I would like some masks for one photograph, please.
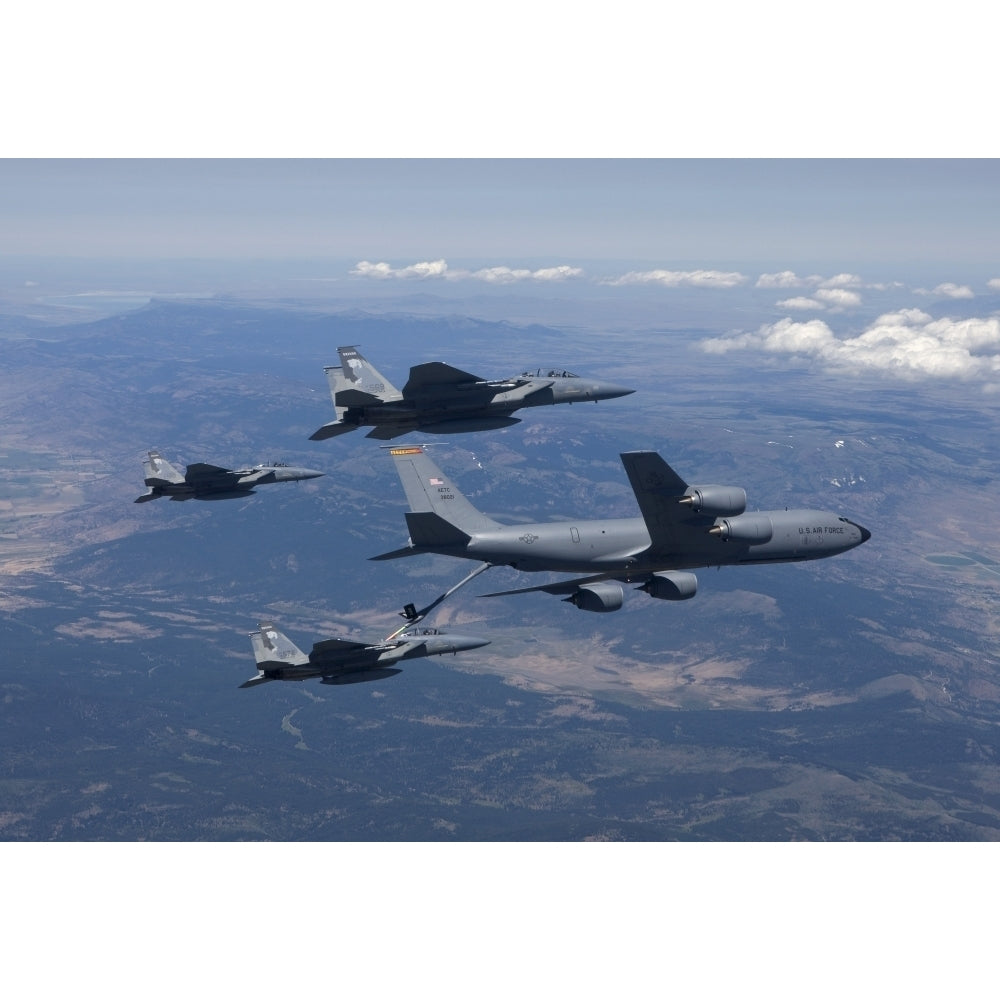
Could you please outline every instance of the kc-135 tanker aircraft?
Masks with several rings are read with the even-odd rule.
[[[401,670],[393,665],[400,661],[469,650],[488,645],[490,641],[474,636],[448,633],[434,628],[426,628],[401,630],[380,643],[371,645],[343,638],[330,638],[315,644],[307,656],[287,637],[269,622],[258,624],[258,631],[249,634],[258,669],[257,675],[239,686],[246,688],[277,680],[294,681],[318,677],[323,684],[338,685],[376,681],[399,674]]]
[[[183,475],[156,451],[150,451],[144,464],[145,482],[150,491],[138,497],[134,502],[143,503],[165,496],[174,501],[184,501],[189,499],[216,500],[247,497],[253,494],[257,486],[323,477],[322,472],[279,464],[275,465],[257,465],[250,469],[232,470],[205,463],[188,464]]]
[[[640,510],[641,517],[503,525],[477,510],[430,458],[423,447],[392,447],[390,451],[411,508],[405,517],[411,535],[407,546],[373,558],[380,561],[429,552],[482,561],[482,568],[502,565],[529,572],[544,571],[587,574],[567,581],[485,595],[492,596],[541,591],[560,596],[581,610],[604,612],[617,611],[623,604],[622,582],[633,583],[653,598],[676,601],[694,597],[698,581],[691,568],[803,561],[834,556],[862,544],[871,537],[867,528],[831,512],[787,509],[746,513],[746,491],[738,487],[717,485],[689,486],[656,451],[639,451],[620,454]]]
[[[337,348],[342,365],[325,368],[337,419],[325,424],[312,434],[310,440],[323,440],[367,426],[373,427],[366,437],[387,440],[417,430],[437,434],[456,433],[504,428],[520,422],[510,414],[522,408],[562,403],[593,402],[629,395],[635,390],[556,369],[536,369],[507,379],[487,380],[438,361],[411,366],[408,380],[400,392],[352,346]]]

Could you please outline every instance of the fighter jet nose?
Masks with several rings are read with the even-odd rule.
[[[491,640],[468,636],[456,637],[453,636],[452,638],[460,650],[470,650],[483,647],[490,644]]]
[[[633,394],[636,390],[610,383],[601,383],[597,388],[596,397],[603,399],[608,399],[617,398]]]

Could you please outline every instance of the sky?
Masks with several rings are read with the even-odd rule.
[[[597,261],[633,263],[642,271],[699,265],[724,271],[743,266],[790,268],[825,265],[852,270],[865,267],[950,262],[957,268],[1000,263],[1000,160],[742,159],[47,159],[0,159],[0,254],[11,256],[279,259],[334,258],[385,266],[394,272],[427,261],[467,262],[474,270],[572,268]]]
[[[301,269],[288,288],[343,296],[421,292],[467,296],[507,288],[569,300],[660,296],[677,309],[677,293],[719,292],[702,300],[727,327],[701,345],[706,354],[765,354],[829,371],[889,373],[900,378],[971,380],[993,395],[1000,387],[1000,159],[242,159],[0,159],[0,296],[53,296],[53,285],[23,261],[52,258],[84,284],[71,290],[78,302],[113,289],[117,295],[190,294],[215,280],[208,262],[230,261],[233,273],[261,274],[260,262],[323,262],[319,271]],[[132,288],[124,275],[142,261],[168,260],[150,289],[148,273]],[[748,327],[748,302],[765,311]],[[83,260],[99,266],[84,276]]]

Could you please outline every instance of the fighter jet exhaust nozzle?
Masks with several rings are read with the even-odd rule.
[[[709,534],[722,540],[742,542],[752,545],[762,544],[770,541],[773,535],[773,525],[770,518],[764,514],[751,513],[742,515],[733,519],[723,518],[720,524],[714,526],[708,530]]]
[[[746,492],[742,488],[713,485],[708,486],[690,487],[684,496],[679,499],[680,504],[689,505],[696,512],[718,517],[731,517],[743,514],[746,508],[747,500]]]
[[[610,612],[619,610],[622,606],[624,598],[623,589],[620,585],[608,582],[597,582],[582,586],[574,593],[563,600],[582,610],[596,612]]]

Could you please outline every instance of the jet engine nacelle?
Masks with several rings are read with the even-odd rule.
[[[653,574],[651,578],[639,588],[653,598],[662,600],[677,601],[686,600],[694,597],[697,591],[698,582],[695,574],[687,572],[668,571]]]
[[[694,511],[717,517],[733,517],[743,514],[746,508],[747,499],[745,490],[737,487],[709,485],[707,486],[689,487],[685,495],[679,502],[691,506]]]
[[[580,610],[595,612],[610,612],[618,610],[622,607],[624,596],[622,587],[618,584],[607,582],[597,582],[582,586],[573,594],[564,600],[572,604]]]
[[[752,513],[743,515],[733,519],[723,518],[721,522],[709,529],[709,534],[724,540],[735,541],[753,545],[766,543],[771,540],[773,533],[773,527],[770,517],[765,514]]]

